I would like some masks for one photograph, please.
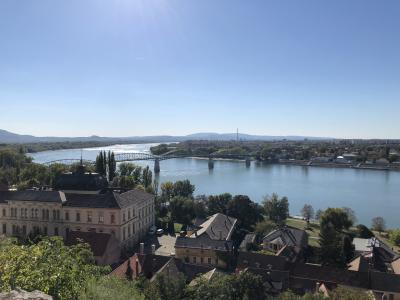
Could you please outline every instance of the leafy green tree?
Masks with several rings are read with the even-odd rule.
[[[352,223],[348,216],[348,214],[340,208],[329,208],[321,215],[320,224],[320,237],[319,241],[320,245],[320,256],[321,260],[324,264],[337,265],[342,266],[346,264],[348,259],[352,256],[351,241],[348,240],[347,234],[344,233],[344,230],[348,230]]]
[[[188,287],[187,291],[188,299],[199,300],[239,300],[237,299],[246,300],[261,300],[265,299],[264,288],[262,278],[249,272],[243,272],[245,273],[230,275],[219,275],[211,281],[199,280],[195,286]]]
[[[270,220],[269,219],[265,219],[255,224],[255,233],[260,236],[262,237],[266,235],[276,228],[276,224]]]
[[[144,300],[144,296],[141,292],[136,286],[133,282],[126,279],[122,279],[114,276],[103,276],[99,278],[93,278],[89,280],[85,288],[79,296],[79,300],[107,300],[111,299],[116,300]]]
[[[323,211],[324,210],[318,209],[315,214],[315,219],[319,221],[320,221],[320,219],[323,213]]]
[[[105,174],[106,176],[106,167],[104,163],[103,151],[100,151],[96,158],[96,172],[104,176]]]
[[[242,195],[237,195],[228,203],[227,210],[227,215],[238,219],[239,225],[244,229],[248,230],[252,230],[255,224],[263,219],[262,212],[262,208],[257,204],[251,201],[248,196]]]
[[[169,207],[170,212],[172,221],[179,223],[180,223],[187,225],[191,223],[191,222],[195,216],[194,205],[194,201],[191,199],[179,196],[175,196],[177,197],[172,198],[170,202]]]
[[[18,287],[29,291],[37,289],[54,297],[54,299],[76,299],[85,286],[87,281],[93,277],[97,277],[110,271],[108,268],[99,267],[94,264],[94,258],[87,244],[80,244],[70,247],[64,246],[62,238],[56,237],[51,238],[45,238],[36,244],[21,246],[9,240],[3,241],[0,246],[0,289],[4,291],[8,291]]]
[[[331,224],[326,224],[321,230],[319,236],[319,242],[320,246],[319,251],[319,255],[322,262],[326,265],[341,265],[342,261],[341,240],[342,236],[339,232],[335,230],[334,226]]]
[[[314,210],[312,206],[308,204],[305,204],[302,209],[301,211],[302,215],[307,222],[308,224],[310,221],[310,219],[312,219],[314,215]]]
[[[168,181],[161,184],[161,198],[165,201],[163,202],[167,202],[173,197],[174,193],[174,183],[170,181]]]
[[[117,174],[118,172],[118,176],[132,176],[133,169],[134,171],[135,169],[135,165],[131,163],[128,163],[124,162],[119,164]]]
[[[207,204],[207,197],[204,195],[198,195],[200,196],[196,196],[194,200],[194,212],[196,217],[203,218],[207,217],[209,215],[207,209],[206,202]]]
[[[30,163],[32,164],[27,164],[21,173],[20,178],[21,181],[28,181],[34,179],[40,184],[38,185],[44,185],[48,183],[49,182],[49,178],[46,166],[38,164],[36,164]]]
[[[182,274],[173,277],[171,276],[167,276],[163,274],[158,274],[153,282],[144,282],[144,291],[143,291],[146,300],[179,300],[184,299],[185,291],[186,283],[185,285],[185,280]]]
[[[281,224],[286,220],[289,215],[289,203],[287,197],[283,197],[279,199],[279,198],[278,194],[274,193],[270,196],[264,197],[264,199],[262,203],[266,214],[269,218],[271,220],[277,224]]]
[[[212,195],[208,197],[208,204],[207,202],[208,210],[209,214],[212,215],[216,213],[219,213],[226,214],[227,212],[228,203],[232,201],[232,195],[228,193],[223,193],[225,194],[216,195]]]
[[[372,229],[379,232],[380,233],[384,231],[385,231],[386,227],[385,220],[381,217],[376,217],[372,219]]]
[[[50,182],[48,183],[52,186],[54,186],[58,177],[64,173],[68,172],[69,170],[68,166],[63,164],[53,164],[48,167],[49,180]]]
[[[342,234],[341,249],[341,262],[343,266],[346,266],[349,261],[354,257],[354,245],[352,244],[352,240],[350,236],[346,234]]]
[[[152,172],[149,167],[148,165],[147,167],[143,169],[142,174],[142,183],[145,189],[146,189],[151,186],[152,182]]]
[[[331,224],[336,231],[341,232],[341,231],[349,229],[353,224],[351,220],[349,218],[347,213],[340,208],[327,208],[321,216],[320,224],[321,228],[329,224]]]
[[[110,183],[116,175],[116,164],[114,152],[109,151],[108,153],[108,157],[107,161],[108,165],[108,179]]]
[[[195,186],[191,184],[189,180],[185,180],[181,181],[177,181],[174,183],[173,194],[174,196],[189,197],[193,197],[193,193],[195,189]]]
[[[118,187],[128,189],[132,189],[136,187],[136,183],[133,178],[132,176],[115,176],[111,184],[114,187]]]
[[[342,207],[342,210],[347,214],[348,218],[353,224],[357,223],[357,218],[355,213],[354,210],[348,207]]]

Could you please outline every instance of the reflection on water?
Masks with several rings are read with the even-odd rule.
[[[196,194],[213,194],[227,192],[234,194],[245,194],[255,201],[260,202],[264,196],[276,192],[280,195],[289,197],[291,214],[298,214],[305,203],[312,204],[315,210],[330,207],[339,207],[348,206],[355,210],[359,221],[369,226],[373,217],[382,215],[389,226],[400,226],[400,219],[398,215],[400,208],[400,173],[395,172],[298,166],[288,165],[275,165],[257,162],[253,161],[248,168],[244,161],[214,161],[214,169],[208,170],[208,160],[184,158],[160,161],[161,172],[158,178],[160,187],[161,182],[188,179],[196,185]],[[110,150],[117,153],[132,152],[149,152],[149,148],[155,144],[135,144],[133,145],[116,145],[108,147],[83,149],[82,154],[84,159],[95,160],[97,153],[101,150]],[[77,149],[61,150],[36,153],[32,155],[37,162],[43,162],[67,158],[80,158],[81,150]],[[153,161],[141,161],[136,163],[143,166],[149,165],[153,169]]]

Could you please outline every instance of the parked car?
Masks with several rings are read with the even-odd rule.
[[[164,231],[163,229],[157,229],[157,232],[156,230],[157,235],[161,235],[165,232]]]

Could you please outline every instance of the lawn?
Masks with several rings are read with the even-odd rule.
[[[182,228],[183,224],[178,223],[174,223],[174,232],[176,233],[180,233],[180,232]]]
[[[289,226],[304,230],[308,233],[309,237],[309,245],[315,247],[319,247],[319,242],[318,244],[320,230],[319,228],[319,224],[315,223],[310,223],[310,229],[306,229],[307,223],[306,221],[297,219],[289,218],[286,220],[286,224]]]

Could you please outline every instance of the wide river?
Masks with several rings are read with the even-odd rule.
[[[208,160],[186,158],[184,159],[171,159],[160,162],[161,171],[159,177],[159,182],[189,179],[196,187],[195,195],[205,194],[207,195],[228,192],[234,195],[239,194],[248,195],[254,202],[261,202],[264,196],[269,195],[275,192],[282,196],[288,196],[291,214],[298,214],[305,203],[311,204],[315,210],[330,207],[350,207],[355,211],[359,222],[369,226],[373,217],[382,216],[385,220],[388,227],[400,227],[400,172],[331,168],[310,167],[283,165],[272,165],[252,162],[250,167],[246,168],[245,163],[238,161],[215,161],[214,170],[208,170]],[[83,159],[95,160],[99,150],[110,150],[116,153],[139,152],[149,152],[149,148],[156,144],[134,144],[130,145],[117,145],[99,148],[87,148],[82,150]],[[59,159],[74,158],[80,158],[81,149],[48,151],[31,154],[35,161],[41,163]],[[148,165],[153,169],[153,161],[138,161],[137,165]]]

